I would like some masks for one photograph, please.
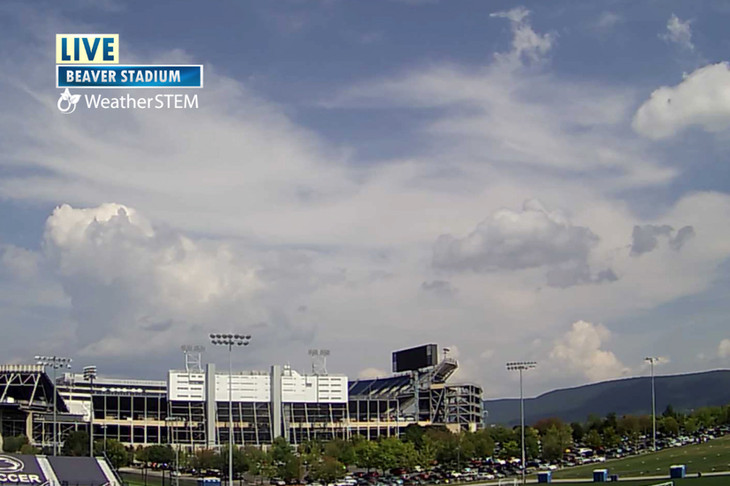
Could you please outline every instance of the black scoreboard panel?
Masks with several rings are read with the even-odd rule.
[[[392,356],[393,368],[393,372],[413,371],[429,367],[434,366],[438,363],[438,346],[434,343],[393,352]]]

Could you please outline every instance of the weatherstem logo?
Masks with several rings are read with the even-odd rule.
[[[64,114],[69,114],[74,112],[76,108],[77,104],[80,99],[81,95],[72,95],[67,87],[64,92],[61,94],[57,104],[58,109]]]
[[[69,88],[80,89],[93,89],[135,90],[145,88],[157,90],[186,89],[203,88],[203,65],[175,64],[141,64],[125,65],[119,64],[119,53],[120,47],[118,34],[56,34],[56,87],[64,89],[57,102],[57,108],[63,114],[67,115],[75,112],[82,95],[70,93]],[[109,97],[102,94],[83,94],[85,109],[119,110],[134,109],[166,109],[185,110],[198,108],[198,94],[156,93],[152,92],[152,96],[132,96],[129,92],[118,92]]]

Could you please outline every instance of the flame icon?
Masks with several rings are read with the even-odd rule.
[[[67,87],[61,95],[57,103],[58,110],[65,114],[69,114],[74,112],[77,104],[80,98],[80,95],[72,95]]]

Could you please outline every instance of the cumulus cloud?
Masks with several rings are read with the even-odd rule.
[[[573,261],[585,261],[590,249],[598,242],[598,237],[587,228],[573,225],[565,215],[558,211],[548,211],[538,200],[527,200],[520,211],[505,209],[498,210],[478,225],[472,233],[462,239],[449,235],[441,235],[436,242],[434,249],[433,263],[436,268],[451,270],[471,270],[479,272],[532,268]]]
[[[662,139],[670,137],[691,126],[696,126],[713,133],[725,131],[730,125],[730,68],[727,62],[723,62],[702,67],[687,75],[680,84],[672,87],[664,86],[654,91],[648,100],[641,105],[634,116],[632,123],[634,130],[643,136],[654,139]]]
[[[657,248],[660,237],[667,239],[670,248],[676,251],[680,250],[688,240],[694,237],[695,234],[693,226],[683,226],[673,237],[674,227],[667,225],[656,225],[649,224],[641,226],[635,225],[632,233],[631,256],[638,256],[652,251]]]
[[[462,238],[455,237],[449,234],[441,235],[434,244],[433,265],[436,269],[452,271],[472,271],[481,273],[508,270],[518,270],[543,267],[549,268],[547,276],[549,286],[566,287],[582,283],[617,280],[612,272],[593,277],[587,262],[589,253],[600,239],[588,228],[575,225],[560,211],[548,211],[538,200],[526,200],[521,211],[500,209],[478,225],[474,231]]]
[[[719,343],[717,353],[718,357],[723,359],[726,358],[730,357],[730,339],[724,339]]]
[[[57,208],[47,220],[44,241],[45,255],[72,303],[71,313],[77,323],[76,335],[82,354],[112,356],[145,354],[154,349],[169,347],[170,337],[181,339],[204,336],[207,328],[217,322],[246,322],[257,329],[258,335],[276,333],[277,318],[257,300],[265,300],[266,286],[271,277],[241,258],[225,243],[197,241],[164,227],[155,227],[134,209],[118,204],[107,203],[94,208],[78,209],[65,205]]]
[[[626,375],[630,369],[623,365],[613,352],[602,349],[611,336],[610,331],[601,324],[595,324],[581,320],[573,323],[571,329],[563,336],[555,342],[550,357],[557,365],[564,368],[571,373],[584,376],[591,381],[598,381],[610,379]]]
[[[549,52],[555,40],[555,35],[550,33],[544,34],[539,34],[533,30],[527,19],[531,12],[523,7],[518,7],[507,11],[496,12],[489,15],[490,17],[510,19],[513,36],[511,51],[505,54],[497,54],[498,59],[520,62],[525,61],[535,62],[540,60],[543,56]]]
[[[692,33],[690,24],[690,20],[683,21],[674,14],[672,14],[667,23],[666,32],[660,35],[660,38],[668,42],[676,44],[682,48],[690,51],[694,50],[694,45],[692,42]]]

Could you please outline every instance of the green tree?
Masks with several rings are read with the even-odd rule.
[[[484,458],[492,456],[494,452],[495,444],[491,436],[487,430],[483,429],[476,432],[472,433],[466,435],[466,439],[473,444],[474,456],[478,458]]]
[[[623,415],[618,421],[618,433],[623,436],[628,438],[631,442],[636,443],[641,433],[641,425],[638,417],[631,415]]]
[[[420,451],[423,445],[426,428],[414,423],[415,424],[409,424],[404,431],[402,437],[403,441],[412,443],[416,449]]]
[[[570,425],[572,429],[572,438],[574,443],[579,443],[583,441],[584,436],[586,432],[582,424],[578,422],[572,422]]]
[[[19,452],[20,454],[31,455],[36,455],[40,454],[41,450],[29,444],[23,444],[20,448]]]
[[[4,437],[3,447],[3,451],[9,453],[15,453],[21,450],[22,446],[29,444],[28,438],[24,435],[17,436]]]
[[[288,442],[284,437],[278,437],[273,441],[271,449],[272,459],[277,463],[286,462],[293,454],[292,448]]]
[[[669,416],[662,417],[658,424],[659,430],[664,434],[672,437],[676,437],[679,432],[679,425],[677,420],[674,416],[668,415]]]
[[[354,445],[352,442],[337,438],[325,444],[324,449],[324,455],[333,457],[343,464],[344,464],[346,468],[357,463],[357,456]]]
[[[653,429],[653,424],[651,416],[647,415],[648,414],[643,414],[638,417],[640,430],[641,434],[646,434],[650,433]]]
[[[367,440],[360,440],[355,443],[355,451],[357,459],[356,463],[358,467],[365,468],[369,471],[369,470],[377,467],[377,461],[376,459],[378,446],[374,442]]]
[[[278,476],[288,482],[292,480],[301,480],[302,476],[302,465],[300,457],[293,455],[287,457],[285,461],[278,466]]]
[[[244,451],[240,448],[234,445],[233,450],[233,471],[234,477],[249,470],[249,464],[246,460]],[[226,476],[228,475],[229,453],[228,445],[224,445],[220,450],[220,452],[214,455],[213,468],[221,470]]]
[[[525,427],[525,441],[526,459],[533,459],[539,457],[540,451],[539,434],[537,430],[531,427]],[[516,433],[518,444],[521,448],[521,434],[519,433],[519,429],[518,427]]]
[[[430,437],[423,435],[421,448],[416,453],[416,464],[425,469],[431,468],[435,464],[438,450],[438,444]]]
[[[500,444],[505,443],[509,441],[515,440],[515,434],[514,430],[500,425],[488,429],[490,435],[495,443]]]
[[[149,450],[145,446],[139,445],[135,450],[134,455],[134,459],[139,462],[143,463],[146,466],[150,462],[149,457]],[[96,449],[96,444],[95,447]]]
[[[617,447],[620,443],[621,439],[619,435],[618,435],[613,427],[606,427],[603,432],[602,437],[602,441],[604,446],[610,448]]]
[[[174,463],[175,453],[173,449],[168,445],[153,445],[146,448],[147,459],[150,463],[163,464],[170,464]]]
[[[388,437],[377,442],[375,461],[375,467],[383,472],[383,473],[393,468],[402,466],[402,454],[404,443],[395,437]]]
[[[695,411],[692,415],[697,421],[698,425],[702,428],[706,428],[714,426],[718,422],[718,418],[719,414],[714,407],[701,407]]]
[[[593,449],[601,449],[603,446],[603,439],[597,429],[591,429],[586,435],[584,441],[587,446]]]
[[[345,476],[345,469],[344,465],[332,457],[327,456],[323,456],[320,461],[312,465],[310,472],[310,476],[314,479],[324,484],[332,483]]]
[[[113,467],[116,469],[127,466],[129,463],[129,454],[122,443],[113,439],[108,439],[106,442],[106,453]],[[99,445],[102,450],[104,449],[104,444],[99,440]],[[99,453],[101,453],[100,449]]]
[[[87,432],[83,431],[70,431],[64,438],[64,442],[62,450],[62,455],[67,456],[89,456],[89,437]]]
[[[554,425],[549,428],[542,437],[542,458],[549,461],[555,461],[562,458],[566,450],[572,443],[572,430],[569,425],[564,424],[558,428]]]
[[[460,455],[461,449],[459,436],[454,434],[444,427],[428,427],[423,440],[427,440],[434,444],[435,448],[435,457],[439,464],[448,465],[455,465]]]
[[[253,446],[246,446],[243,451],[244,460],[246,464],[246,469],[255,476],[261,476],[270,477],[278,471],[274,463],[272,454],[268,452]]]
[[[217,453],[211,449],[200,449],[195,451],[194,455],[191,459],[191,466],[198,471],[204,471],[210,469],[214,469],[219,467],[219,459]]]
[[[694,417],[690,417],[685,420],[684,427],[684,431],[688,434],[692,434],[696,433],[699,427],[697,421]]]
[[[557,417],[550,417],[538,420],[533,426],[539,433],[540,436],[544,436],[549,429],[553,427],[557,430],[564,426],[563,420]]]
[[[518,442],[514,440],[511,440],[501,444],[501,447],[499,451],[499,458],[504,459],[509,459],[519,457],[521,457],[521,450],[520,446]]]

